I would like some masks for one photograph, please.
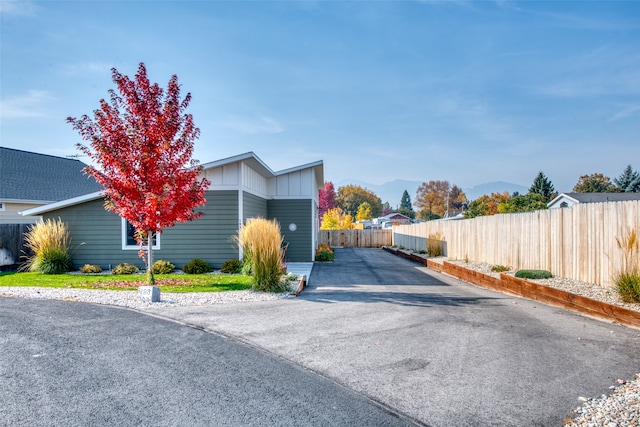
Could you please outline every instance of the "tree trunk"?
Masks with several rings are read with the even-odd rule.
[[[155,278],[153,272],[153,244],[154,232],[150,231],[147,234],[148,239],[147,244],[147,281],[149,286],[155,286]]]

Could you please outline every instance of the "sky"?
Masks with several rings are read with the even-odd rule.
[[[275,171],[323,160],[325,181],[340,182],[351,179],[378,185],[398,179],[415,181],[446,180],[463,188],[495,181],[504,181],[529,187],[541,170],[560,192],[569,192],[583,174],[602,173],[615,179],[628,164],[640,171],[640,1],[280,1],[0,1],[0,146],[60,156],[76,155],[80,137],[65,118],[91,114],[114,87],[111,68],[133,77],[140,62],[145,63],[150,80],[165,88],[172,75],[177,75],[183,95],[189,92],[193,98],[188,110],[202,134],[195,144],[194,158],[205,163],[252,151]]]

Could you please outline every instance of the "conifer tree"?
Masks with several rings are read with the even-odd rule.
[[[546,203],[550,201],[554,197],[557,195],[555,191],[554,187],[550,180],[545,176],[543,172],[539,172],[529,190],[529,193],[537,194],[541,195]]]
[[[618,191],[623,192],[640,192],[640,173],[633,170],[631,165],[629,164],[618,178],[614,178],[614,182],[616,186]]]

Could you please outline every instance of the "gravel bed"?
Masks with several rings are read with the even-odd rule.
[[[161,301],[152,303],[141,300],[137,291],[122,291],[78,289],[23,287],[0,287],[0,297],[15,297],[37,299],[52,299],[122,306],[137,309],[142,309],[151,307],[176,306],[195,306],[262,301],[271,301],[289,297],[289,293],[268,293],[249,290],[221,292],[181,293],[161,292]]]
[[[609,396],[603,395],[599,398],[590,398],[580,397],[579,400],[585,402],[581,407],[576,408],[573,412],[578,415],[564,421],[564,427],[617,427],[640,426],[640,374],[636,374],[632,381],[618,380],[619,386],[611,386],[612,392]],[[640,311],[640,303],[624,303],[615,290],[594,284],[565,278],[554,277],[550,279],[531,280],[538,283],[597,300],[639,311]],[[444,257],[428,258],[439,263],[446,261],[493,277],[499,278],[500,273],[491,271],[492,265],[487,263],[458,260],[450,260]],[[506,274],[514,275],[516,271],[507,271]]]

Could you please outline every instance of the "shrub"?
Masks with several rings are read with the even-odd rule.
[[[427,239],[427,252],[430,257],[437,257],[442,255],[442,243],[441,241],[442,237],[441,233],[437,232],[429,235]]]
[[[169,274],[173,272],[175,268],[175,265],[174,265],[168,261],[164,260],[159,260],[155,262],[154,261],[152,268],[153,273],[156,274]]]
[[[117,275],[123,275],[134,274],[140,271],[139,270],[135,265],[128,263],[120,263],[113,268],[112,273],[112,274]]]
[[[241,246],[245,259],[245,264],[249,259],[251,263],[251,274],[253,278],[253,289],[261,291],[274,292],[285,292],[289,286],[281,280],[284,256],[283,239],[277,221],[260,218],[250,218],[239,231],[235,241]]]
[[[640,273],[636,272],[637,273],[621,273],[617,275],[616,280],[616,284],[617,290],[620,296],[624,302],[628,302],[633,303],[640,302]]]
[[[65,251],[55,248],[49,248],[39,253],[38,267],[38,271],[44,274],[61,274],[70,271],[72,266],[71,258],[69,256]]]
[[[494,272],[500,273],[501,272],[505,272],[510,270],[510,267],[501,265],[494,265],[491,267],[491,271]]]
[[[86,264],[80,268],[80,272],[86,274],[94,274],[103,272],[101,267],[97,265]]]
[[[525,279],[548,279],[554,277],[549,271],[543,270],[520,270],[515,273],[515,277]]]
[[[243,262],[237,259],[232,259],[223,262],[220,270],[222,273],[231,274],[237,274],[241,272],[243,267]]]
[[[635,229],[631,229],[622,239],[616,238],[617,247],[621,250],[623,257],[622,267],[615,277],[615,281],[618,292],[623,301],[628,302],[640,302],[640,242]]]
[[[320,244],[317,249],[316,252],[315,261],[324,262],[333,262],[335,258],[335,255],[333,250],[326,244]]]
[[[59,219],[55,221],[48,219],[44,221],[36,224],[25,234],[25,245],[32,255],[28,257],[23,269],[29,271],[40,272],[46,274],[60,274],[69,271],[72,266],[71,259],[69,255],[69,234],[67,226]]]
[[[195,258],[197,259],[193,259],[183,266],[182,269],[183,272],[189,274],[203,274],[208,273],[213,271],[212,265],[205,261],[201,259]]]

